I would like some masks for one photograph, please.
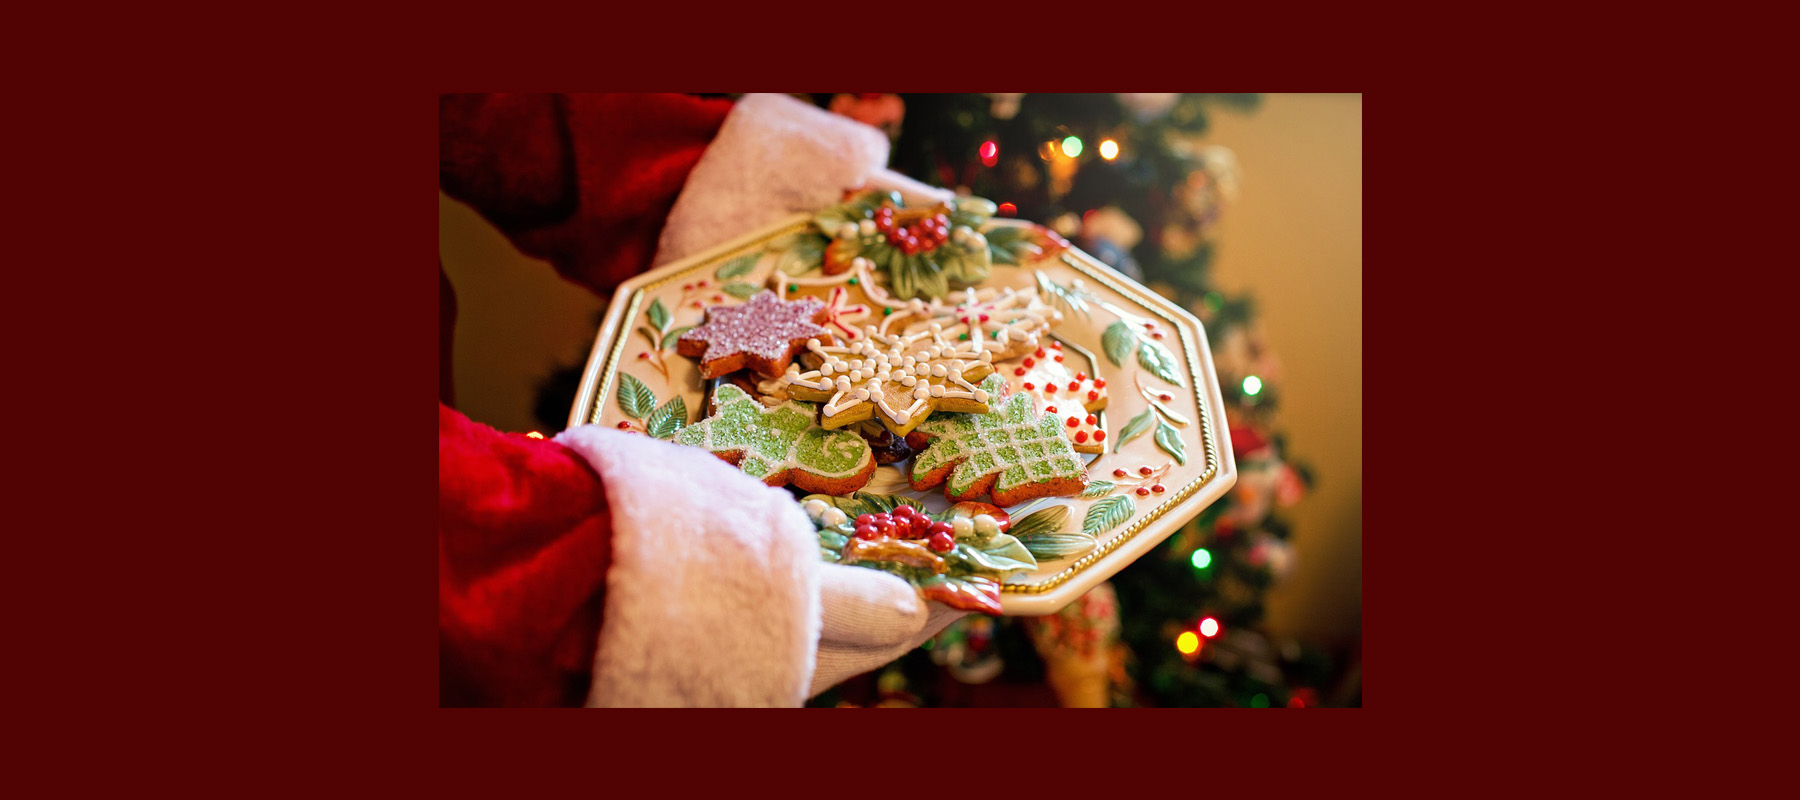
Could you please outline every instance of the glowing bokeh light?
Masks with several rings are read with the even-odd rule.
[[[1184,632],[1178,636],[1176,643],[1177,649],[1184,654],[1192,654],[1198,650],[1199,646],[1199,638],[1192,632]]]
[[[1245,394],[1254,396],[1259,393],[1262,387],[1262,382],[1258,376],[1250,375],[1245,378],[1243,382],[1243,389]]]
[[[1205,569],[1210,565],[1211,557],[1210,552],[1204,548],[1195,550],[1192,556],[1192,563],[1195,568],[1200,569]]]
[[[997,143],[991,140],[984,142],[979,149],[980,158],[983,164],[990,167],[994,166],[997,162]]]
[[[1219,632],[1219,624],[1216,619],[1209,617],[1202,620],[1199,626],[1200,634],[1209,638],[1213,637]]]
[[[1099,147],[1099,153],[1103,159],[1110,161],[1116,158],[1119,152],[1119,146],[1117,142],[1108,138],[1102,142]]]
[[[1013,216],[1017,213],[1017,209],[1016,205],[1010,202],[1004,202],[999,204],[998,209],[999,214],[1003,216]]]
[[[526,434],[527,438],[539,439],[543,439],[545,438],[541,433],[536,431],[533,431]]]
[[[1070,136],[1062,140],[1061,147],[1064,155],[1070,158],[1078,157],[1081,153],[1083,148],[1083,143],[1077,136]]]
[[[1266,694],[1258,693],[1251,698],[1250,706],[1253,708],[1269,708],[1269,699]]]

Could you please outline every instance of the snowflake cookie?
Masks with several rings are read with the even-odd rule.
[[[987,413],[989,392],[973,383],[992,374],[992,354],[968,342],[954,343],[932,330],[904,336],[881,333],[869,326],[863,339],[841,346],[813,340],[806,343],[806,361],[815,368],[803,372],[794,364],[783,377],[791,397],[824,403],[821,420],[825,428],[834,429],[875,417],[895,435],[906,435],[935,411]]]
[[[911,464],[910,485],[916,490],[927,490],[944,483],[946,497],[953,502],[968,501],[989,493],[996,504],[1004,507],[1041,497],[1077,495],[1088,486],[1086,467],[1061,430],[1064,422],[1053,416],[1039,416],[1030,397],[1016,393],[997,405],[991,413],[947,415],[927,420],[908,436],[908,443],[920,451]]]
[[[825,304],[812,297],[789,302],[780,300],[772,292],[762,291],[741,305],[720,305],[707,308],[705,323],[690,329],[677,340],[677,352],[687,357],[700,359],[700,373],[703,378],[715,378],[747,367],[767,377],[779,377],[808,340],[820,337],[830,340],[831,332],[817,324],[826,317]]]
[[[740,468],[743,472],[772,486],[795,485],[808,492],[838,495],[851,494],[867,485],[877,465],[868,444],[856,433],[826,430],[815,422],[816,410],[812,404],[791,401],[769,409],[732,384],[721,384],[714,394],[715,414],[681,430],[673,439],[676,443],[704,448]]]
[[[1039,412],[1064,420],[1062,430],[1077,452],[1103,454],[1107,435],[1097,415],[1109,403],[1105,380],[1070,369],[1063,364],[1059,343],[1053,341],[1048,348],[1041,347],[1019,360],[995,365],[997,373],[1005,377],[1009,393],[1029,394]]]
[[[977,341],[997,359],[1012,358],[1031,351],[1038,346],[1038,338],[1063,319],[1061,313],[1041,300],[1035,289],[990,288],[978,290],[970,288],[947,300],[913,301],[903,309],[882,321],[881,330],[886,333],[897,327],[903,333],[912,333],[936,326],[950,339],[961,341]]]

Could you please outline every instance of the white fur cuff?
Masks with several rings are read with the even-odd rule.
[[[604,611],[588,706],[611,707],[721,706],[790,707],[802,705],[809,694],[821,621],[818,547],[813,525],[787,492],[766,486],[705,451],[586,424],[559,434],[555,440],[581,454],[603,479],[612,516],[612,563],[608,571]]]

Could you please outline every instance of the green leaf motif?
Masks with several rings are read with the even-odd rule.
[[[1155,435],[1155,444],[1170,455],[1180,464],[1185,465],[1186,461],[1185,444],[1177,429],[1165,423],[1159,422]]]
[[[1139,350],[1139,363],[1164,380],[1177,386],[1185,386],[1177,370],[1175,360],[1170,352],[1159,343],[1153,341],[1145,340]]]
[[[618,406],[627,416],[641,421],[655,409],[656,398],[652,390],[634,376],[621,372],[620,376],[621,380],[617,397]]]
[[[663,342],[663,349],[673,349],[680,337],[695,326],[690,325],[688,326],[680,326],[669,331],[666,335]]]
[[[655,411],[645,423],[647,432],[652,438],[667,439],[679,432],[687,424],[687,411],[684,399],[676,395]]]
[[[1087,296],[1083,293],[1056,283],[1040,270],[1036,274],[1036,280],[1042,294],[1068,311],[1086,319],[1089,315],[1089,307]]]
[[[1013,522],[1008,531],[1011,535],[1023,540],[1033,536],[1057,532],[1069,516],[1069,507],[1059,505],[1040,510]]]
[[[1013,536],[1003,534],[994,538],[1005,539],[1001,546],[985,550],[976,548],[965,542],[958,542],[947,557],[972,572],[981,573],[996,573],[1002,576],[1009,573],[1036,569],[1037,564],[1026,546]]]
[[[1103,350],[1115,366],[1123,366],[1124,360],[1139,340],[1129,324],[1121,320],[1113,323],[1104,331],[1102,339]]]
[[[725,285],[721,290],[725,292],[741,299],[748,299],[761,291],[762,287],[751,283],[738,282]]]
[[[825,248],[828,242],[822,237],[814,235],[804,235],[797,238],[793,245],[781,253],[777,260],[776,269],[788,275],[800,275],[822,265]]]
[[[1018,265],[1028,258],[1042,254],[1042,249],[1030,240],[1028,228],[1012,226],[996,226],[984,232],[991,261],[998,264]]]
[[[1097,546],[1097,538],[1083,533],[1044,533],[1022,540],[1030,553],[1037,559],[1046,560],[1073,558],[1086,554]]]
[[[1110,493],[1115,488],[1116,483],[1112,481],[1096,479],[1091,481],[1087,488],[1078,496],[1081,498],[1090,499],[1101,497]]]
[[[1111,530],[1130,518],[1135,512],[1135,507],[1127,495],[1117,495],[1097,502],[1089,508],[1083,523],[1083,533],[1094,537]]]
[[[661,302],[660,298],[656,298],[647,311],[647,317],[656,331],[661,332],[666,332],[671,321],[669,313]]]
[[[724,281],[739,277],[749,273],[754,269],[760,255],[759,253],[750,253],[734,259],[719,267],[714,274],[719,281]]]
[[[1148,431],[1157,421],[1154,410],[1147,409],[1130,420],[1122,430],[1116,443],[1114,452],[1117,453],[1126,443]]]

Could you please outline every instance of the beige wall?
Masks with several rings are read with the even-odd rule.
[[[1258,299],[1267,334],[1284,367],[1282,428],[1288,432],[1291,452],[1316,467],[1318,490],[1291,512],[1295,526],[1295,564],[1292,574],[1270,594],[1270,623],[1275,630],[1337,639],[1361,632],[1362,294],[1362,98],[1358,95],[1269,95],[1253,114],[1218,112],[1206,141],[1234,149],[1242,171],[1241,196],[1220,223],[1216,279],[1229,290],[1251,290]],[[440,255],[461,304],[454,364],[458,407],[472,418],[512,432],[537,429],[532,413],[537,384],[558,364],[584,360],[603,301],[560,279],[546,264],[524,257],[469,208],[440,194]]]
[[[1233,149],[1241,166],[1241,193],[1219,225],[1215,280],[1229,291],[1249,290],[1255,295],[1269,342],[1281,360],[1284,374],[1280,428],[1287,432],[1290,452],[1313,466],[1319,482],[1314,493],[1293,510],[1295,563],[1290,576],[1269,595],[1269,624],[1277,631],[1337,639],[1361,634],[1362,451],[1362,99],[1360,95],[1271,95],[1254,113],[1215,113],[1206,141]]]

